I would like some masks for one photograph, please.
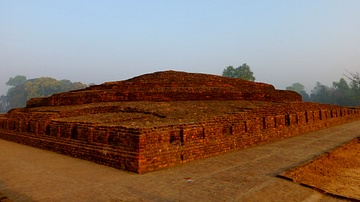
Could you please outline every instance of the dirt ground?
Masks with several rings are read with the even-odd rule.
[[[277,177],[281,173],[293,168],[297,167],[341,146],[360,136],[360,121],[353,122],[274,142],[235,151],[220,155],[198,160],[166,169],[140,175],[104,166],[87,161],[70,157],[39,149],[6,141],[0,139],[0,193],[0,197],[7,198],[12,201],[62,202],[67,201],[118,201],[171,202],[184,201],[209,202],[213,201],[260,202],[266,201],[273,202],[343,202],[348,200],[331,196],[294,182]]]
[[[327,153],[312,161],[304,165],[285,172],[282,176],[306,186],[309,186],[323,192],[328,194],[353,200],[360,200],[360,191],[359,193],[360,185],[360,136],[347,144]]]

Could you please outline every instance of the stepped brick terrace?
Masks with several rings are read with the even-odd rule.
[[[14,109],[0,116],[0,138],[51,151],[138,173],[144,173],[230,151],[285,138],[360,119],[360,109],[314,103],[302,102],[300,94],[290,91],[276,90],[272,85],[212,75],[169,71],[147,74],[123,81],[105,83],[80,90],[56,94],[49,97],[30,99],[25,108]]]

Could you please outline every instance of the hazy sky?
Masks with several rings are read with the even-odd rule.
[[[102,83],[106,81],[122,80],[146,73],[170,69],[191,72],[199,72],[221,75],[224,68],[229,65],[238,66],[246,62],[253,71],[257,81],[270,83],[281,90],[295,82],[305,83],[307,92],[311,90],[317,81],[329,86],[340,79],[346,71],[360,72],[360,0],[263,0],[183,0],[179,1],[163,0],[126,0],[0,0],[0,94],[5,94],[8,88],[4,85],[9,78],[18,75],[25,75],[28,79],[45,76],[87,83]]]

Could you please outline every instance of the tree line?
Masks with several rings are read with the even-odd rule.
[[[360,106],[360,74],[358,73],[348,72],[348,74],[343,75],[347,78],[340,78],[339,81],[334,81],[330,87],[317,82],[310,94],[305,91],[304,85],[299,82],[295,83],[290,86],[286,87],[286,90],[290,90],[294,91],[298,93],[302,96],[303,101],[310,102],[315,102],[327,104],[331,104],[345,106]],[[244,64],[236,68],[229,66],[224,69],[222,75],[228,77],[236,78],[240,78],[244,80],[255,81],[254,73],[252,72],[250,67],[245,63]]]
[[[4,113],[13,108],[18,108],[25,107],[28,100],[32,98],[39,97],[45,97],[57,93],[80,89],[87,87],[87,85],[80,82],[72,82],[69,80],[57,80],[53,78],[49,77],[44,77],[32,79],[27,79],[26,76],[19,75],[10,78],[5,84],[10,87],[6,94],[0,96],[0,112]]]
[[[338,82],[334,81],[330,87],[320,83],[321,82],[317,82],[315,86],[311,91],[310,95],[306,93],[302,84],[300,83],[295,83],[291,86],[290,86],[285,89],[295,91],[302,95],[303,101],[315,102],[327,104],[331,104],[345,106],[360,106],[360,80],[352,79],[348,82],[343,78],[340,78]]]

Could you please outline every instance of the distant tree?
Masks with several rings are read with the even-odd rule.
[[[238,78],[238,76],[236,72],[236,70],[233,66],[230,66],[226,67],[223,71],[222,76],[233,78]]]
[[[6,96],[9,104],[8,106],[8,110],[13,108],[17,108],[25,106],[25,104],[27,100],[27,94],[23,88],[23,85],[18,85],[9,89]]]
[[[299,93],[302,97],[302,101],[306,102],[310,101],[310,97],[308,93],[304,90],[303,90]]]
[[[64,92],[67,91],[71,90],[73,85],[73,83],[69,80],[64,79],[59,81],[58,81],[60,89],[59,90]]]
[[[3,99],[4,104],[2,104],[2,100],[0,100],[0,107],[5,106],[5,111],[14,108],[25,107],[27,101],[32,98],[49,96],[55,93],[66,92],[66,91],[75,90],[87,87],[87,85],[77,82],[72,83],[70,80],[57,80],[53,78],[47,77],[36,78],[23,81],[24,76],[17,76],[13,78],[10,78],[7,84],[13,86],[8,90],[7,95]]]
[[[294,91],[299,93],[305,89],[304,85],[298,82],[293,84],[292,85],[292,86],[285,87],[287,88],[285,89],[288,90]]]
[[[359,73],[348,72],[348,75],[344,74],[344,76],[350,80],[349,84],[344,78],[340,78],[338,82],[333,82],[332,87],[328,87],[318,82],[312,91],[311,90],[310,101],[328,104],[332,104],[344,106],[360,106],[360,77]]]
[[[3,113],[7,111],[9,107],[9,103],[7,97],[8,96],[2,95],[0,97],[0,113]]]
[[[356,81],[351,81],[349,86],[350,88],[350,101],[349,106],[359,106],[360,104],[360,83]]]
[[[353,82],[354,82],[360,85],[360,74],[358,72],[354,73],[354,72],[347,71],[348,73],[349,74],[344,74],[345,76]]]
[[[22,75],[18,75],[14,77],[11,77],[6,83],[6,85],[11,86],[17,86],[23,84],[27,79],[25,78],[27,77]]]
[[[70,89],[64,91],[77,90],[82,89],[88,86],[89,85],[84,84],[80,82],[73,82]]]
[[[350,88],[348,84],[344,78],[342,78],[338,81],[340,82],[333,82],[333,92],[332,96],[336,102],[333,104],[342,105],[344,106],[349,104],[350,102]]]
[[[334,102],[331,96],[331,88],[328,88],[330,87],[324,85],[319,82],[317,82],[315,87],[314,88],[311,92],[310,99],[311,101],[316,102],[328,104],[334,104]]]
[[[334,88],[338,89],[342,91],[348,91],[350,89],[348,84],[344,78],[342,78],[338,81],[340,82],[333,82],[333,84]]]
[[[346,71],[349,73],[344,75],[350,80],[350,84],[349,86],[350,90],[350,94],[349,105],[358,106],[360,105],[360,74],[359,72],[353,73],[355,72]]]
[[[51,95],[58,92],[61,92],[61,88],[60,83],[59,81],[53,78],[47,77],[40,77],[42,78],[33,79],[29,80],[24,83],[23,87],[27,95],[26,99],[28,100],[32,98],[39,97],[43,97]]]
[[[305,90],[305,86],[302,84],[298,82],[293,84],[291,85],[293,86],[290,86],[286,87],[286,90],[289,90],[294,91],[298,93],[302,96],[302,100],[305,101],[310,101],[310,97],[309,96],[306,92]]]
[[[254,77],[253,73],[250,68],[245,62],[244,64],[236,68],[232,67],[234,66],[229,66],[224,69],[222,75],[226,77],[237,78],[239,78],[245,80],[251,81],[255,81],[255,77]]]

